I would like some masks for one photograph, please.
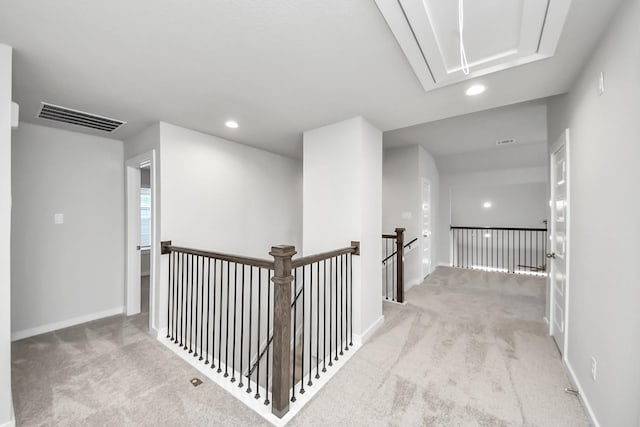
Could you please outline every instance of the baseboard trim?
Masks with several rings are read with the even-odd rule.
[[[123,313],[125,307],[122,306],[94,313],[44,325],[19,331],[13,332],[11,335],[11,340],[15,341],[46,333],[99,319],[116,315]]]
[[[414,279],[414,280],[409,283],[411,284],[405,285],[405,290],[404,288],[405,293],[413,287],[421,285],[424,281],[419,281],[416,279]]]
[[[381,315],[377,320],[370,325],[368,329],[361,334],[354,334],[353,340],[356,344],[361,345],[368,341],[371,337],[384,323],[384,315]]]
[[[396,301],[383,299],[383,303],[387,303],[399,305],[407,305],[407,302],[405,301],[401,303]]]
[[[10,420],[5,422],[2,424],[0,424],[0,427],[15,427],[16,425],[15,420],[15,416],[14,418],[13,414]]]
[[[448,263],[442,262],[438,262],[438,266],[446,267],[450,267],[452,266]]]
[[[297,394],[295,403],[290,403],[289,410],[281,419],[271,413],[271,406],[264,405],[262,399],[258,400],[254,399],[252,395],[247,394],[244,388],[238,388],[237,383],[233,383],[221,375],[185,351],[165,337],[166,329],[160,329],[161,337],[157,340],[179,357],[223,389],[255,412],[275,427],[283,427],[302,410],[305,405],[328,383],[361,347],[356,341],[356,337],[354,333],[354,345],[349,347],[349,351],[345,351],[339,360],[332,362],[333,366],[320,378],[313,381],[313,387],[309,387],[304,394]],[[225,366],[212,355],[216,365],[225,370]],[[262,396],[266,395],[264,388],[259,385],[259,391]],[[296,385],[297,390],[300,386],[300,381]]]
[[[576,387],[579,393],[579,398],[582,402],[584,406],[587,410],[587,412],[591,421],[595,427],[600,427],[600,425],[591,406],[577,377],[571,365],[567,359],[564,364],[568,371],[570,376],[571,380]]]

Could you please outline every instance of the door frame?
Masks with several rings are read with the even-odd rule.
[[[157,179],[156,154],[155,150],[151,150],[126,160],[125,165],[126,214],[125,259],[126,270],[125,277],[125,314],[129,316],[140,313],[140,279],[141,275],[140,258],[140,252],[136,247],[140,241],[140,168],[149,167],[150,171],[151,203],[150,265],[149,272],[149,332],[157,331],[158,319],[158,313],[156,301],[158,294],[158,262],[159,250],[157,227],[157,194],[158,190]]]
[[[570,200],[571,196],[570,161],[570,131],[567,127],[561,135],[551,146],[549,152],[549,193],[550,197],[549,210],[550,227],[549,236],[550,242],[554,237],[555,227],[553,219],[553,208],[551,205],[554,198],[554,174],[553,169],[554,153],[564,144],[565,150],[566,172],[566,207],[565,218],[566,224],[565,270],[564,320],[563,318],[564,331],[563,348],[561,349],[562,357],[565,362],[568,360],[567,351],[568,347],[569,325],[569,314],[570,306],[569,302],[570,292],[570,277],[571,229],[570,224],[571,220],[571,205]],[[552,274],[554,274],[555,265],[552,259],[550,262],[551,267],[547,277],[547,281],[549,304],[548,318],[549,328],[549,335],[551,336],[553,331],[554,313],[553,309],[555,302],[554,293],[551,281]]]
[[[420,208],[420,247],[421,251],[420,256],[420,269],[421,273],[420,284],[433,270],[433,248],[434,244],[433,239],[433,202],[432,181],[426,178],[421,178],[420,185],[420,197],[421,201]],[[429,272],[428,270],[425,275],[425,269],[423,260],[425,240],[423,225],[424,224],[423,209],[424,199],[423,201],[424,191],[424,186],[429,185],[429,208],[430,212],[429,216],[430,242],[430,249],[429,256],[431,257],[429,265]]]

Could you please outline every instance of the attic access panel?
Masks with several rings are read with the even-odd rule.
[[[458,14],[458,0],[374,0],[423,86],[426,91],[531,62],[548,58],[554,55],[568,12],[571,0],[464,0],[464,44],[471,74],[466,75],[461,71],[459,45]]]

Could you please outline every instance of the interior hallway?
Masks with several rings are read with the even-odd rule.
[[[577,398],[563,392],[569,385],[559,355],[542,319],[544,307],[544,281],[536,278],[444,268],[439,267],[424,284],[407,291],[408,305],[384,304],[385,324],[315,398],[294,419],[289,425],[348,425],[571,426],[590,425]],[[146,334],[146,314],[126,318],[118,316],[19,341],[13,344],[13,388],[18,425],[268,425],[262,419]],[[197,375],[205,383],[195,388],[188,381]]]

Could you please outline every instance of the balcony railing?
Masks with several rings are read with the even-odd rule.
[[[547,228],[489,227],[451,226],[451,254],[452,266],[456,267],[508,273],[536,275],[546,275],[546,260]]]

